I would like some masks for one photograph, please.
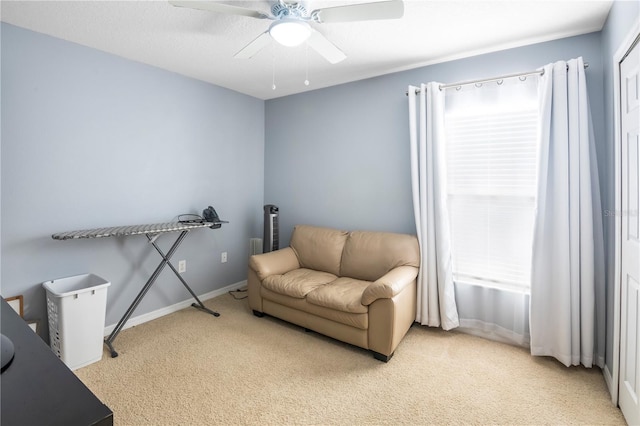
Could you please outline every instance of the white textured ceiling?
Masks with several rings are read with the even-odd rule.
[[[288,48],[273,43],[251,59],[233,59],[235,53],[269,27],[271,21],[174,7],[164,0],[136,1],[2,1],[0,15],[2,21],[218,85],[262,99],[269,99],[380,75],[461,57],[601,30],[613,1],[577,0],[489,1],[475,0],[457,1],[405,0],[405,13],[403,19],[351,23],[311,24],[347,54],[347,59],[332,66],[314,51],[303,46]],[[311,0],[310,9],[376,0]],[[224,1],[230,4],[269,12],[269,2],[265,1]],[[272,90],[272,80],[275,76],[276,90]],[[308,74],[310,86],[303,85]]]

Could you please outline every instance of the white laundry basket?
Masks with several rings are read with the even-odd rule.
[[[47,296],[47,305],[50,341],[50,345],[53,351],[70,369],[74,370],[101,360],[103,352],[103,340],[107,295],[107,288],[111,283],[96,275],[92,274],[85,274],[54,280],[43,283]]]

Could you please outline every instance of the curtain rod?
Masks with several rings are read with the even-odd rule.
[[[469,80],[455,83],[445,84],[441,84],[439,87],[440,90],[444,90],[449,88],[458,87],[471,84],[475,84],[484,83],[502,80],[509,78],[520,77],[524,77],[537,74],[542,75],[544,74],[544,69],[540,70],[536,70],[532,71],[509,74],[500,76],[483,79]],[[415,94],[419,94],[421,89],[417,88],[415,91]],[[589,64],[584,62],[584,69],[588,68]],[[406,94],[408,97],[408,90]],[[568,64],[567,67],[568,70]]]

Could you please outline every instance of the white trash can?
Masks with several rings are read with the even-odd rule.
[[[103,352],[103,341],[107,294],[107,288],[111,283],[96,275],[92,274],[85,274],[44,282],[42,286],[46,289],[50,345],[55,354],[72,370],[77,369],[101,360]]]

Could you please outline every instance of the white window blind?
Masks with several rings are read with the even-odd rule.
[[[538,112],[535,85],[517,82],[505,87],[477,88],[447,96],[447,109],[445,115],[447,146],[447,184],[451,232],[454,281],[528,290],[530,283],[530,276],[536,185]]]

